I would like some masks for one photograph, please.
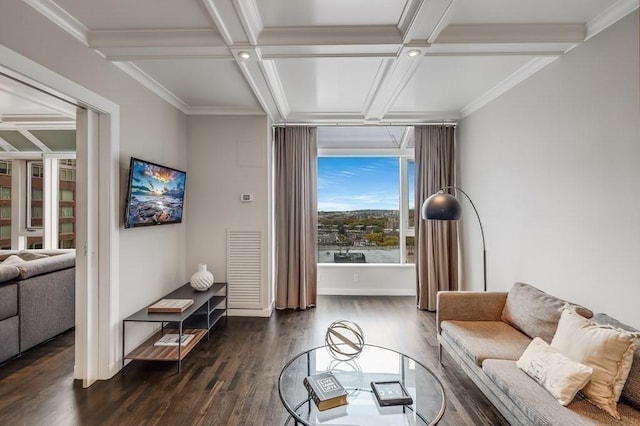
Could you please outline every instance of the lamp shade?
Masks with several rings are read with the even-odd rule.
[[[422,218],[426,220],[428,219],[435,220],[459,220],[461,217],[461,206],[458,200],[453,196],[447,193],[439,191],[426,199],[422,206]]]

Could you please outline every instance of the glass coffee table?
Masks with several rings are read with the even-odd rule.
[[[329,424],[352,425],[433,425],[438,423],[444,413],[446,401],[444,389],[440,381],[428,368],[411,358],[393,350],[373,345],[365,345],[361,353],[351,361],[339,361],[334,359],[325,346],[317,347],[301,353],[293,358],[283,367],[279,379],[278,388],[281,401],[290,415],[285,424],[322,425]],[[331,371],[348,392],[347,400],[349,404],[319,412],[303,384],[304,377],[325,371]],[[400,381],[412,397],[414,403],[410,405],[383,407],[379,405],[370,385],[371,381],[396,381]]]

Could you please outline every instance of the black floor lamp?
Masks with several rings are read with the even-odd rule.
[[[459,201],[453,196],[443,191],[453,188],[464,194],[469,201],[475,213],[479,223],[482,238],[483,252],[483,267],[484,291],[487,292],[486,257],[486,251],[483,227],[477,210],[473,202],[466,192],[456,186],[446,186],[441,188],[438,192],[432,195],[426,199],[422,206],[421,212],[423,220],[459,220],[462,215],[462,209]]]

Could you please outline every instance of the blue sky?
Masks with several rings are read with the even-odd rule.
[[[344,211],[368,209],[386,209],[395,210],[399,209],[399,163],[398,158],[388,157],[318,157],[318,211]]]

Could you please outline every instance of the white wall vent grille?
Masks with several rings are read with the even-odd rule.
[[[261,291],[262,275],[262,234],[258,231],[233,231],[227,230],[227,270],[228,292],[228,308],[233,309],[262,309]]]

